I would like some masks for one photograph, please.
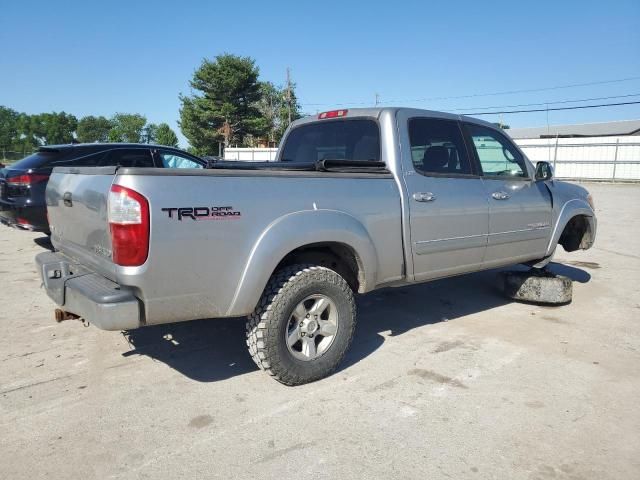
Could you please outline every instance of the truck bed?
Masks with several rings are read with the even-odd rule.
[[[299,246],[342,238],[347,245],[367,241],[384,255],[375,255],[376,271],[365,291],[402,278],[404,261],[400,197],[396,182],[390,173],[354,173],[286,170],[186,169],[105,168],[59,168],[54,171],[47,192],[47,199],[53,245],[65,255],[133,292],[145,306],[144,323],[151,324],[203,318],[246,315],[251,312],[267,281],[280,259]],[[109,227],[106,216],[108,192],[112,184],[131,188],[148,199],[150,214],[149,254],[146,262],[138,267],[122,267],[112,263]],[[65,206],[64,197],[67,192],[72,196],[72,206]]]

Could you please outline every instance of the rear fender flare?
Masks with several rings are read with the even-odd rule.
[[[291,252],[307,245],[324,242],[332,242],[344,244],[354,251],[358,259],[359,266],[363,271],[361,275],[364,281],[359,290],[363,292],[372,290],[376,283],[378,257],[372,240],[363,224],[354,217],[344,212],[333,210],[306,210],[292,213],[279,218],[270,224],[260,236],[251,251],[226,316],[243,315],[250,313],[256,306],[269,279],[282,259]]]

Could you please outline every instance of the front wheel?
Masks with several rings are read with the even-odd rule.
[[[254,313],[249,316],[247,323],[247,344],[251,355],[257,366],[285,385],[298,385],[311,382],[328,376],[336,369],[343,358],[352,340],[356,322],[356,307],[353,292],[343,277],[334,271],[324,267],[309,265],[295,265],[281,269],[272,276]]]

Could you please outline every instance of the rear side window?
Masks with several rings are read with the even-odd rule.
[[[81,155],[76,155],[71,157],[53,161],[50,165],[51,167],[64,166],[84,167],[87,166],[99,166],[103,164],[109,153],[107,150],[94,153]]]
[[[153,167],[155,166],[149,149],[117,149],[110,151],[108,156],[102,162],[101,166],[141,167],[139,168]]]
[[[44,168],[52,166],[51,163],[63,157],[60,152],[49,152],[46,151],[42,152],[37,152],[11,165],[11,169],[27,170],[32,169]]]
[[[292,130],[286,139],[281,160],[302,163],[313,163],[324,160],[380,161],[380,140],[379,127],[375,121],[364,119],[354,119],[351,120],[324,121],[303,125]]]
[[[449,120],[418,118],[409,120],[409,132],[412,160],[414,167],[417,172],[427,176],[431,174],[442,175],[465,175],[472,174],[471,165],[467,153],[463,137],[458,122]]]

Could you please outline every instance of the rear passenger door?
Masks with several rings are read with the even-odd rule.
[[[407,191],[410,215],[410,231],[415,280],[418,281],[481,269],[486,246],[488,229],[488,205],[485,188],[469,156],[459,122],[447,119],[414,117],[408,119],[407,124],[409,151],[403,154],[403,176]]]
[[[544,182],[535,182],[532,178],[533,174],[521,153],[507,136],[498,130],[482,125],[466,123],[465,128],[469,145],[482,172],[484,184],[486,185],[490,219],[488,242],[485,260],[486,267],[504,265],[544,257],[550,235],[551,221],[551,196]]]

